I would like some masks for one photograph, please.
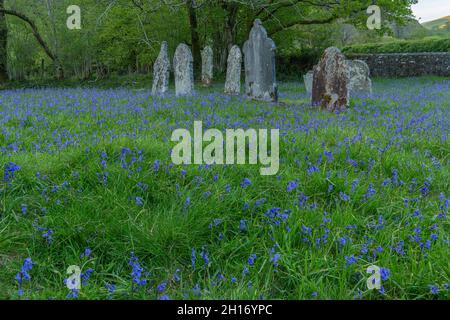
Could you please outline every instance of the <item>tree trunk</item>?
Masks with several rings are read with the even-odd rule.
[[[6,18],[4,13],[0,11],[0,82],[4,82],[4,81],[8,80],[7,65],[7,31]],[[4,0],[0,0],[0,9],[4,9]]]
[[[51,38],[53,38],[53,51],[55,58],[59,57],[59,47],[57,35],[57,30],[54,12],[53,8],[54,6],[53,1],[49,0],[47,0],[46,3],[47,11],[49,18],[52,30],[51,34]],[[58,61],[55,65],[57,78],[60,79],[64,78],[64,75],[62,67],[59,61],[58,59]]]
[[[191,43],[194,62],[194,70],[199,71],[201,64],[201,54],[200,39],[198,31],[198,26],[196,10],[196,5],[195,0],[187,0],[186,3],[188,12],[189,20],[191,35]]]
[[[222,9],[226,11],[226,16],[225,18],[223,30],[218,30],[216,38],[216,68],[219,73],[224,73],[226,69],[226,65],[229,52],[232,46],[236,44],[237,30],[237,20],[239,5],[235,3],[231,3],[223,1],[221,4],[222,5]]]

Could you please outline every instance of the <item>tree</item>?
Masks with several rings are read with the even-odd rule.
[[[32,77],[43,73],[42,60],[51,60],[58,76],[92,77],[100,72],[103,76],[111,73],[122,74],[129,72],[148,72],[159,51],[160,41],[167,41],[171,55],[179,43],[184,42],[191,46],[197,75],[201,64],[201,48],[207,45],[213,45],[215,70],[219,73],[225,73],[229,49],[234,45],[242,46],[247,39],[254,20],[258,18],[262,21],[269,35],[276,43],[281,56],[298,55],[302,49],[320,52],[325,46],[336,45],[336,34],[329,30],[337,30],[342,23],[348,23],[360,28],[365,28],[367,18],[366,9],[370,4],[378,4],[382,9],[383,23],[410,16],[410,5],[417,0],[211,0],[76,0],[82,11],[82,30],[65,29],[66,7],[73,2],[69,0],[0,0],[6,7],[0,6],[0,77],[6,78],[6,56],[4,48],[8,39],[8,69],[10,78]],[[371,38],[378,33],[365,29]],[[5,25],[5,13],[9,17]],[[6,39],[5,26],[8,32]]]
[[[201,48],[200,39],[198,31],[198,25],[196,9],[197,11],[197,5],[195,0],[187,0],[186,5],[188,13],[191,36],[191,43],[194,62],[194,69],[199,71],[201,63]]]
[[[153,8],[164,5],[174,8],[178,8],[184,4],[187,8],[191,33],[191,42],[195,65],[198,66],[200,62],[200,48],[206,43],[201,43],[198,27],[200,21],[210,21],[208,30],[214,37],[214,48],[216,52],[216,68],[223,72],[229,49],[235,44],[242,44],[248,35],[255,19],[260,19],[264,24],[270,36],[286,31],[293,27],[319,25],[327,25],[337,21],[350,22],[356,25],[363,25],[367,19],[366,10],[371,4],[377,4],[382,7],[385,20],[403,19],[411,15],[410,6],[418,0],[399,0],[395,1],[387,0],[260,0],[147,0]],[[221,8],[221,13],[216,9]],[[139,0],[141,4],[145,0]]]
[[[25,15],[21,13],[14,10],[4,9],[4,7],[0,7],[0,14],[6,15],[10,15],[18,18],[26,23],[31,29],[33,35],[46,54],[53,62],[55,66],[56,74],[58,79],[64,79],[64,73],[62,65],[60,60],[58,56],[53,52],[52,52],[50,48],[40,34],[36,25],[32,20]]]

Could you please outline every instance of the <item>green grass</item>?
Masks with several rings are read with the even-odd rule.
[[[303,86],[293,83],[281,84],[280,106],[220,95],[221,83],[210,89],[201,89],[197,96],[190,98],[152,98],[146,90],[43,89],[0,92],[1,133],[0,138],[0,173],[3,178],[5,165],[11,161],[21,166],[10,182],[0,184],[0,299],[65,299],[69,291],[64,284],[67,268],[72,265],[95,270],[79,294],[79,299],[156,299],[166,293],[172,299],[352,299],[361,293],[363,299],[449,299],[445,284],[450,282],[449,219],[441,193],[450,198],[449,145],[448,141],[450,80],[441,78],[376,80],[373,97],[354,97],[346,114],[334,115],[310,107]],[[171,166],[171,131],[177,128],[192,129],[194,120],[201,120],[215,128],[280,128],[280,170],[276,176],[259,176],[259,166]],[[382,282],[386,294],[368,290],[366,268],[371,265],[390,269],[390,278]],[[141,267],[148,271],[146,287],[138,288],[132,284],[130,260],[132,251],[137,256]],[[29,281],[23,281],[23,296],[19,297],[16,275],[27,256],[34,262]],[[290,211],[289,218],[278,225],[271,223],[265,214],[274,207]],[[120,159],[123,147],[131,149],[125,161],[137,160],[124,170]],[[53,230],[53,241],[48,243],[36,226]],[[292,192],[285,191],[288,182],[298,179],[298,187]],[[404,240],[404,256],[391,250]],[[194,247],[197,253],[196,269],[192,269],[191,252]],[[428,249],[423,248],[432,233],[438,236]],[[204,246],[210,263],[205,266],[200,253]],[[360,258],[355,264],[347,265],[346,258],[353,255]],[[167,281],[165,293],[158,293],[156,285]],[[410,239],[419,225],[421,241]],[[244,177],[253,183],[245,189],[239,186]],[[93,251],[89,258],[80,258],[87,246]],[[273,262],[272,247],[280,256],[277,267]],[[104,185],[98,175],[108,171],[108,182]],[[116,284],[116,291],[110,295],[105,284]],[[365,196],[370,185],[377,191],[371,198]],[[431,294],[429,285],[440,286],[439,294]],[[106,168],[101,165],[101,152],[107,153]],[[256,253],[255,265],[248,266],[248,257]],[[333,159],[328,161],[324,151],[333,152]],[[240,230],[240,220],[246,220],[246,230]],[[201,297],[193,289],[197,283],[201,289]],[[325,242],[316,243],[324,234],[328,234]],[[383,248],[374,258],[373,251],[379,246]],[[141,190],[137,183],[145,183],[149,188]],[[136,204],[135,197],[142,197],[143,205]],[[160,161],[159,170],[153,168],[156,160]],[[344,201],[341,192],[349,196],[350,201]],[[177,269],[180,280],[176,281],[173,276]],[[318,172],[307,172],[314,165]],[[352,184],[357,179],[358,183],[352,192]],[[246,265],[250,273],[242,275]],[[214,219],[222,222],[214,227]],[[303,227],[311,228],[309,235]],[[394,177],[397,170],[399,183]]]

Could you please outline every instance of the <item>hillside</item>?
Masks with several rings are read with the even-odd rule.
[[[432,31],[437,32],[450,32],[450,16],[447,16],[442,18],[435,20],[423,23],[422,25],[426,28]]]

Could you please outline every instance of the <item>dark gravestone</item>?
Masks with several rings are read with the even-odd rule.
[[[348,105],[349,99],[349,84],[350,80],[349,69],[345,57],[337,47],[330,47],[325,50],[318,65],[314,70],[312,96],[312,102],[313,106],[318,106],[332,112],[345,110]]]

